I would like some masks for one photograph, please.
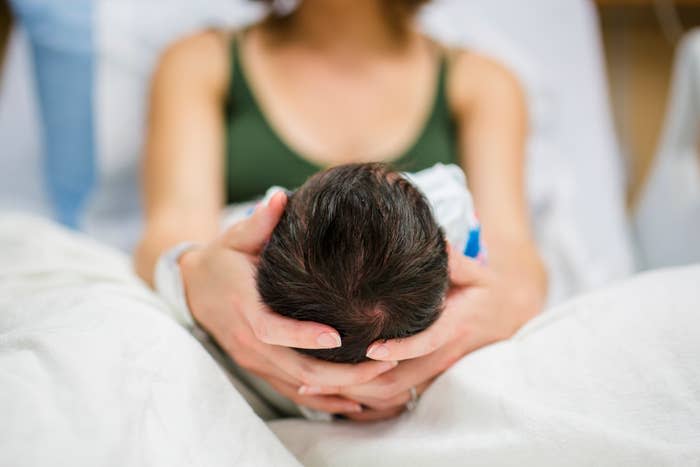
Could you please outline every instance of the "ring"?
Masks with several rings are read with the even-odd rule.
[[[417,391],[415,386],[409,389],[410,400],[407,402],[405,406],[407,411],[412,412],[410,411],[414,411],[418,404],[418,396]]]

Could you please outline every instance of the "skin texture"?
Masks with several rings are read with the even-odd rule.
[[[261,307],[253,276],[257,253],[279,218],[284,201],[276,199],[257,213],[258,230],[237,226],[220,235],[218,231],[219,213],[224,203],[224,142],[222,104],[231,81],[228,36],[209,31],[181,40],[164,53],[153,79],[144,173],[147,227],[135,256],[136,270],[147,281],[152,282],[154,263],[163,251],[184,240],[203,243],[203,248],[185,254],[181,261],[188,300],[195,318],[241,366],[269,381],[276,389],[299,404],[365,421],[392,417],[403,411],[413,385],[421,394],[437,376],[464,355],[484,345],[507,338],[541,309],[547,281],[530,233],[524,191],[524,148],[527,129],[525,102],[521,88],[511,73],[495,62],[471,52],[457,52],[452,58],[448,83],[448,101],[458,125],[461,158],[480,216],[490,257],[485,268],[460,255],[450,254],[451,287],[442,317],[427,331],[400,341],[379,342],[370,347],[370,357],[380,361],[350,367],[311,359],[283,347],[326,348],[339,344],[336,331],[318,323],[294,322]],[[267,117],[284,141],[307,159],[324,165],[390,160],[411,144],[432,104],[438,53],[434,44],[414,32],[402,41],[388,31],[377,0],[305,0],[290,26],[282,32],[272,32],[258,25],[247,33],[240,56]]]

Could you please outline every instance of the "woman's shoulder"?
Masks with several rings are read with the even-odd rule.
[[[230,78],[230,43],[232,39],[232,32],[211,29],[192,34],[177,40],[167,47],[159,59],[154,77],[156,84],[160,81],[186,81],[213,91],[222,92],[227,89]]]
[[[492,57],[475,51],[463,48],[444,47],[448,65],[447,86],[448,97],[452,108],[463,109],[479,101],[490,101],[496,96],[507,99],[519,100],[523,99],[524,92],[516,73],[503,63]]]

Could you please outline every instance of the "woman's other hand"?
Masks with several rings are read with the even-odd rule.
[[[401,361],[396,368],[364,384],[346,387],[324,387],[319,393],[343,395],[361,403],[368,408],[359,414],[348,414],[349,418],[361,421],[369,421],[390,418],[402,412],[410,398],[410,389],[414,387],[419,395],[428,388],[434,379],[467,354],[486,345],[511,337],[519,328],[539,311],[542,305],[541,293],[532,293],[469,258],[450,250],[449,263],[451,287],[446,298],[445,307],[441,316],[428,330],[408,338],[373,343],[368,350],[368,357],[376,360]]]
[[[361,410],[358,403],[337,395],[301,394],[298,388],[334,385],[356,385],[365,383],[395,366],[395,362],[366,362],[359,365],[333,364],[302,355],[288,347],[315,349],[339,347],[342,343],[339,334],[331,327],[318,323],[297,321],[278,315],[263,305],[258,295],[255,280],[255,269],[258,256],[282,214],[286,204],[286,196],[280,192],[266,204],[259,205],[251,217],[236,224],[206,247],[188,252],[180,260],[188,303],[196,321],[211,334],[226,352],[243,368],[263,378],[284,396],[303,406],[331,413],[356,413]]]

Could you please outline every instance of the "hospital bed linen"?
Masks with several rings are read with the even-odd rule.
[[[130,467],[225,466],[295,466],[299,465],[241,397],[199,343],[164,312],[164,304],[132,274],[127,256],[102,246],[87,237],[60,230],[43,221],[22,217],[0,217],[0,412],[0,466]]]
[[[298,465],[292,454],[308,466],[545,466],[691,466],[700,464],[700,337],[700,266],[651,273],[562,305],[535,319],[512,339],[470,354],[441,377],[424,395],[415,411],[392,421],[370,425],[285,420],[262,424],[202,348],[169,318],[166,306],[132,275],[127,257],[83,236],[68,233],[46,222],[17,215],[0,216],[0,399],[0,466],[162,466]]]

